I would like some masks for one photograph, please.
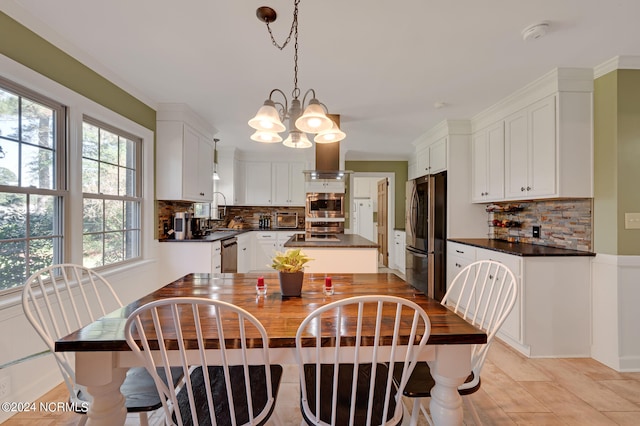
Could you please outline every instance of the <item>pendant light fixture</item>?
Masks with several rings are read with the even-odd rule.
[[[217,172],[218,158],[217,148],[217,144],[220,140],[216,138],[214,138],[214,167],[213,180],[220,180],[220,178]]]
[[[346,137],[345,133],[341,131],[336,123],[327,116],[328,111],[325,105],[318,101],[314,89],[309,89],[300,101],[300,90],[298,86],[298,7],[301,0],[294,0],[294,10],[292,23],[288,37],[282,45],[277,43],[269,25],[276,20],[277,15],[274,9],[264,6],[257,9],[256,14],[259,20],[266,24],[273,45],[282,50],[294,38],[294,85],[290,109],[287,97],[281,89],[274,89],[270,92],[269,97],[255,115],[248,123],[255,131],[251,136],[252,140],[264,143],[277,143],[282,142],[285,146],[293,148],[310,148],[312,144],[305,133],[315,133],[314,141],[318,143],[330,143],[340,141]],[[289,134],[284,141],[279,134],[286,130],[286,126],[281,122],[285,119],[289,119]],[[277,93],[283,98],[283,102],[272,100]],[[307,96],[311,96],[307,104]]]

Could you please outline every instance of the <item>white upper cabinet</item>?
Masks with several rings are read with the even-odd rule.
[[[250,161],[239,160],[235,166],[236,176],[234,187],[234,205],[249,205],[264,206],[268,205],[279,206],[304,206],[306,197],[305,190],[305,180],[303,172],[305,168],[305,162],[284,162]]]
[[[443,137],[430,144],[421,144],[416,150],[416,158],[409,161],[409,170],[408,168],[409,179],[414,179],[423,176],[438,173],[447,169],[447,138]]]
[[[472,153],[472,202],[524,200],[552,198],[589,198],[593,196],[593,105],[592,101],[593,85],[593,71],[589,69],[556,69],[475,117],[472,123],[472,128],[487,129],[473,132]],[[504,123],[504,194],[500,195],[497,184],[500,180],[499,147],[501,140],[498,127],[491,133],[491,123]]]
[[[306,193],[345,193],[345,181],[329,180],[321,179],[317,180],[309,181],[305,183]]]
[[[272,172],[272,204],[283,206],[289,205],[296,206],[303,206],[305,202],[305,177],[303,173],[305,165],[303,162],[275,162],[271,164]]]
[[[445,137],[435,142],[429,146],[429,173],[432,174],[438,173],[447,169],[447,138]]]
[[[208,202],[212,200],[213,184],[213,148],[207,138],[185,123],[177,121],[163,121],[157,123],[156,178],[156,198],[163,200],[179,200],[201,202]]]
[[[245,200],[244,204],[249,205],[272,205],[272,185],[271,162],[260,162],[248,161],[244,163],[245,189]]]
[[[200,202],[212,202],[213,186],[213,127],[200,118],[184,104],[160,104],[156,116],[156,198],[162,200],[176,200]]]
[[[416,153],[415,160],[410,161],[408,173],[410,179],[411,179],[430,174],[434,174],[446,170],[447,166],[447,138],[443,137],[427,145],[422,144],[417,148]]]
[[[472,139],[472,202],[486,202],[500,200],[504,198],[504,121],[500,122],[474,133]]]
[[[555,96],[550,96],[506,118],[505,123],[506,134],[505,141],[505,154],[506,158],[505,169],[506,195],[507,199],[551,197],[557,194],[556,185],[556,119]]]

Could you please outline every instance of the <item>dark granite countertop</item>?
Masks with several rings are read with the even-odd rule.
[[[283,246],[287,248],[295,247],[322,248],[378,248],[379,245],[357,234],[337,234],[338,241],[294,241],[295,237],[290,238]]]
[[[188,242],[213,242],[233,237],[243,233],[256,231],[267,232],[304,232],[304,229],[300,228],[283,228],[261,229],[254,229],[250,228],[246,229],[240,229],[220,228],[208,235],[201,237],[181,240],[169,239],[159,239],[159,242],[177,242],[181,243]]]
[[[448,239],[448,241],[472,246],[524,257],[533,256],[596,256],[591,252],[537,245],[526,243],[511,243],[506,241],[482,238],[472,239]]]

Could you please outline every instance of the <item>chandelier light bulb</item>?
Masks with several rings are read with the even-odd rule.
[[[285,131],[286,127],[282,123],[278,112],[273,101],[267,99],[257,113],[248,123],[253,129],[260,131],[269,131],[279,133]]]
[[[346,136],[346,134],[340,130],[338,126],[332,120],[332,127],[329,129],[319,133],[313,138],[316,143],[332,143],[337,142],[343,140]]]
[[[297,128],[304,132],[311,133],[318,133],[331,128],[333,123],[331,119],[326,116],[324,109],[317,99],[314,98],[309,101],[309,103],[302,116],[298,118],[295,122]]]
[[[282,137],[275,132],[263,131],[257,131],[251,135],[250,139],[257,142],[268,143],[278,143],[283,141]]]

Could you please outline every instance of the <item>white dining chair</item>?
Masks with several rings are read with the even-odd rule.
[[[40,270],[31,275],[25,283],[22,295],[23,309],[26,317],[54,356],[70,395],[70,402],[84,415],[91,399],[85,387],[78,384],[75,379],[74,361],[73,352],[55,352],[55,341],[85,326],[121,306],[121,301],[107,280],[98,273],[81,265],[69,264],[58,264]],[[153,411],[161,407],[162,403],[152,378],[144,368],[133,368],[128,371],[120,390],[125,398],[125,405],[128,412],[139,412],[140,424],[148,424],[147,412]],[[83,416],[79,424],[84,424],[88,416]]]
[[[372,295],[354,297],[336,301],[316,309],[303,320],[296,333],[296,353],[301,383],[301,403],[303,419],[308,425],[399,425],[403,417],[403,405],[398,399],[430,335],[431,327],[427,314],[418,304],[406,299],[392,296]],[[402,366],[398,386],[394,386],[392,369],[388,367],[389,360],[401,360],[397,364]],[[385,335],[394,337],[385,339]]]
[[[125,337],[132,350],[142,361],[155,380],[159,392],[163,397],[166,424],[211,426],[262,425],[269,420],[281,424],[274,409],[283,370],[282,366],[269,363],[269,339],[266,331],[258,319],[244,309],[222,301],[193,297],[178,297],[154,301],[140,307],[130,314],[125,325]],[[171,364],[178,364],[184,374],[184,386],[180,389],[169,388],[156,373],[158,366],[168,370]]]
[[[515,304],[517,296],[517,281],[511,270],[499,261],[481,260],[470,264],[460,271],[453,280],[441,302],[470,323],[486,332],[488,341],[484,344],[477,344],[472,347],[471,358],[472,371],[463,384],[458,387],[459,394],[464,397],[477,391],[481,384],[480,374],[488,351],[497,333]],[[418,415],[421,411],[429,423],[433,424],[431,418],[421,402],[423,398],[428,398],[435,383],[427,363],[419,362],[404,389],[403,395],[414,399],[412,412],[411,425],[417,425]],[[482,424],[471,398],[462,398],[473,417],[476,424]],[[395,377],[396,383],[402,379],[399,372]]]

